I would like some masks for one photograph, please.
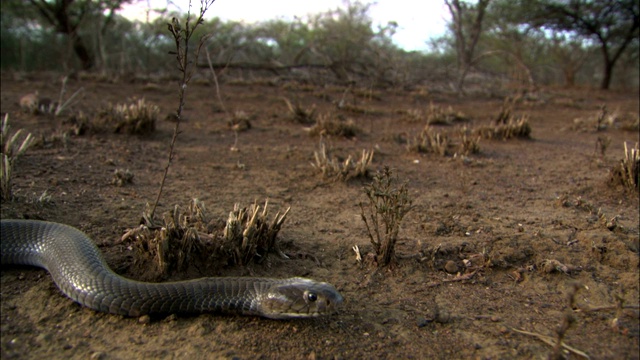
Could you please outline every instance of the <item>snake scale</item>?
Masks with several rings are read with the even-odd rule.
[[[334,313],[344,299],[336,288],[327,283],[297,277],[285,279],[276,279],[256,277],[211,277],[184,281],[157,283],[140,282],[122,277],[111,270],[93,241],[80,230],[64,224],[32,220],[2,220],[0,224],[1,230],[1,263],[38,266],[47,270],[60,290],[67,296],[82,305],[98,311],[129,316],[178,313],[190,313],[213,312],[262,316],[275,319],[310,317]]]

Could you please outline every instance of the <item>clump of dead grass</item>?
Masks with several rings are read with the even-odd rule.
[[[0,195],[3,200],[9,200],[12,196],[12,177],[18,158],[26,152],[32,144],[34,139],[29,132],[21,141],[22,128],[10,135],[9,119],[9,115],[6,114],[0,126],[0,148],[2,152],[0,162]]]
[[[234,265],[246,265],[252,262],[261,263],[271,252],[286,257],[278,247],[278,234],[288,215],[290,208],[270,219],[267,200],[262,206],[255,203],[245,208],[236,203],[223,228],[219,226],[223,221],[212,219],[208,216],[205,204],[197,199],[193,199],[185,210],[176,205],[172,211],[164,213],[161,221],[153,220],[149,204],[143,215],[142,224],[136,228],[128,230],[123,236],[121,241],[132,240],[135,253],[136,263],[143,264],[151,262],[155,269],[152,276],[158,278],[165,277],[172,271],[184,269],[195,258],[208,262],[214,260],[218,263]]]
[[[392,175],[392,171],[386,166],[383,171],[375,175],[372,183],[364,187],[364,192],[368,199],[368,204],[360,203],[361,217],[365,224],[371,243],[375,249],[376,262],[379,267],[385,266],[395,261],[395,245],[397,241],[401,223],[403,218],[412,208],[412,201],[408,193],[406,183],[398,184],[398,179]]]
[[[310,163],[313,167],[319,170],[324,178],[339,181],[347,181],[354,178],[365,178],[369,177],[369,168],[373,160],[374,152],[373,150],[362,150],[359,160],[355,160],[350,154],[344,162],[340,160],[328,153],[324,142],[321,142],[319,150],[314,152],[315,163]]]
[[[460,135],[460,146],[459,144],[461,154],[466,155],[476,154],[480,153],[480,148],[479,143],[481,139],[481,136],[472,134],[470,130],[465,127],[461,128],[459,133]]]
[[[253,261],[260,262],[264,260],[269,253],[275,251],[280,255],[286,257],[278,247],[277,240],[277,236],[291,208],[287,208],[281,215],[279,211],[271,222],[268,218],[268,201],[266,201],[261,211],[259,204],[255,203],[247,208],[241,208],[239,204],[235,204],[233,211],[230,212],[226,225],[223,232],[223,249],[225,249],[227,257],[232,258],[235,264],[245,265]]]
[[[520,117],[510,117],[505,120],[499,119],[492,125],[479,127],[475,129],[474,133],[482,138],[487,139],[507,140],[514,138],[519,138],[526,139],[530,138],[531,132],[532,130],[530,125],[528,115],[524,115]]]
[[[429,125],[426,125],[420,133],[420,134],[412,139],[407,139],[407,144],[406,146],[408,151],[422,153],[434,153],[443,156],[449,155],[449,149],[451,142],[448,135],[437,131]]]
[[[605,131],[609,129],[619,129],[627,131],[635,131],[637,132],[640,127],[640,116],[636,113],[624,113],[617,109],[613,111],[609,111],[606,104],[602,104],[596,114],[591,116],[574,118],[571,129],[576,131],[591,132],[598,132]]]
[[[450,106],[446,108],[436,105],[435,106],[432,101],[426,111],[426,118],[427,124],[434,125],[451,125],[455,123],[462,122],[466,122],[470,120],[466,115],[461,112],[456,111]]]
[[[309,130],[311,136],[338,136],[348,138],[355,137],[360,130],[352,119],[345,120],[342,118],[333,116],[329,114],[323,114],[318,117],[315,124]]]
[[[400,110],[396,112],[401,115],[406,122],[421,122],[430,125],[452,125],[458,123],[470,121],[470,118],[463,113],[458,111],[454,111],[450,105],[446,108],[436,105],[431,102],[425,111],[418,109]]]
[[[515,138],[530,138],[532,129],[531,128],[528,115],[517,116],[513,115],[513,107],[519,98],[506,98],[496,118],[491,125],[478,127],[474,130],[474,134],[486,139],[492,139],[505,140]]]
[[[118,187],[122,187],[133,182],[134,175],[130,170],[126,169],[116,169],[114,172],[112,179],[112,184]]]
[[[634,148],[628,148],[626,141],[624,144],[624,158],[610,170],[610,182],[613,184],[620,184],[631,189],[640,190],[639,181],[640,159],[638,143],[636,143]]]
[[[251,123],[252,117],[245,112],[241,110],[232,113],[227,123],[229,128],[235,132],[240,132],[249,130],[252,126]]]
[[[309,108],[303,108],[299,102],[292,103],[291,101],[286,98],[283,98],[286,104],[290,114],[290,118],[295,122],[302,124],[313,124],[316,120],[316,109],[315,104]]]
[[[98,116],[100,122],[117,133],[123,133],[141,135],[147,135],[155,131],[155,127],[159,110],[158,106],[146,102],[144,98],[139,99],[134,99],[128,104],[110,104],[101,111]]]

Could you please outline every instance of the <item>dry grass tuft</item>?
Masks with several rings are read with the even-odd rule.
[[[426,114],[426,118],[427,124],[432,125],[451,125],[455,123],[464,122],[468,122],[470,119],[463,113],[454,111],[451,106],[445,109],[442,107],[435,105],[431,102],[427,110]]]
[[[226,250],[227,257],[233,259],[233,263],[241,265],[245,265],[253,261],[259,262],[263,261],[270,252],[275,252],[284,257],[286,257],[280,250],[277,245],[277,235],[281,228],[290,210],[290,207],[283,213],[278,212],[271,222],[268,218],[268,201],[266,201],[261,211],[259,204],[255,203],[247,208],[240,208],[239,204],[234,204],[234,210],[230,212],[223,234],[223,241],[222,248]]]
[[[481,139],[481,136],[471,134],[471,131],[464,127],[460,131],[460,153],[464,155],[478,154],[480,152],[480,148],[479,143]]]
[[[492,126],[482,126],[475,129],[474,134],[485,139],[492,139],[505,140],[515,138],[530,138],[531,132],[532,131],[527,114],[522,116],[523,117],[517,118],[512,116],[507,119],[499,118]]]
[[[133,182],[134,174],[127,169],[116,169],[113,176],[112,180],[112,184],[119,187],[122,187]]]
[[[523,115],[519,117],[512,114],[514,105],[519,99],[518,97],[514,98],[510,98],[506,97],[497,116],[492,125],[479,127],[474,130],[474,134],[485,139],[498,139],[505,140],[513,138],[530,138],[531,132],[531,127],[529,123],[529,119],[527,115]]]
[[[352,156],[350,154],[345,161],[339,160],[327,153],[326,147],[323,141],[321,142],[319,151],[314,152],[315,163],[310,164],[321,172],[324,178],[331,179],[338,181],[347,181],[354,178],[367,178],[369,175],[369,168],[373,159],[374,151],[363,150],[359,160],[354,161]]]
[[[13,134],[9,134],[10,130],[9,123],[9,115],[6,114],[0,126],[0,147],[1,151],[0,166],[0,198],[7,200],[11,199],[12,195],[12,177],[14,168],[19,157],[23,155],[29,148],[32,144],[34,140],[30,133],[20,141],[22,130],[21,128]]]
[[[137,264],[153,263],[155,268],[152,278],[164,278],[172,271],[184,269],[195,257],[207,262],[215,261],[221,264],[247,265],[251,262],[262,262],[270,253],[274,252],[281,256],[286,257],[278,247],[277,236],[291,208],[282,213],[278,212],[272,220],[269,219],[268,200],[262,207],[256,203],[246,208],[241,208],[239,204],[234,205],[233,211],[231,211],[224,227],[217,225],[223,222],[209,219],[204,203],[194,198],[185,211],[176,205],[173,210],[165,213],[160,224],[151,218],[151,210],[149,204],[143,215],[143,224],[136,228],[127,230],[121,241],[133,240]]]
[[[335,117],[325,114],[318,117],[314,126],[310,127],[310,136],[338,136],[348,138],[355,137],[359,130],[354,121],[351,119],[344,120],[339,117]]]
[[[110,104],[100,112],[98,116],[100,125],[104,124],[108,128],[113,129],[114,132],[141,135],[147,135],[155,131],[155,126],[159,112],[159,108],[155,105],[151,104],[145,102],[144,98],[135,100],[134,98],[130,104]]]
[[[252,125],[251,124],[252,117],[243,111],[235,111],[231,116],[227,124],[229,128],[235,132],[242,132],[251,129]]]
[[[433,153],[445,156],[449,154],[448,150],[451,144],[448,136],[437,131],[428,124],[421,132],[419,135],[412,140],[410,139],[407,140],[407,147],[408,151],[423,153]]]
[[[638,143],[636,143],[634,148],[629,149],[626,142],[624,144],[624,158],[615,166],[610,171],[610,182],[613,184],[620,184],[631,189],[640,190],[639,182],[640,158]]]
[[[295,122],[302,124],[313,124],[316,120],[315,121],[316,113],[316,108],[314,104],[311,108],[304,109],[296,100],[295,104],[291,103],[287,98],[283,98],[287,106],[290,113],[290,118]]]
[[[403,120],[413,123],[418,122],[425,123],[429,125],[452,125],[456,123],[467,122],[471,119],[461,112],[454,111],[452,107],[445,108],[435,105],[431,102],[428,108],[424,111],[418,109],[400,110],[396,112],[403,116]]]

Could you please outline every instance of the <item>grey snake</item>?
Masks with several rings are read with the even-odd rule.
[[[135,316],[159,314],[215,312],[261,316],[276,319],[319,316],[333,313],[343,301],[341,294],[331,284],[298,277],[283,279],[276,279],[257,277],[212,277],[183,281],[156,283],[141,282],[122,277],[111,270],[93,241],[80,230],[64,224],[33,220],[2,220],[0,224],[1,264],[16,264],[37,266],[46,269],[51,275],[58,288],[67,296],[78,303],[94,310],[128,316]]]

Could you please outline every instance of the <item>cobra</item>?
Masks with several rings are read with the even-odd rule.
[[[343,296],[331,284],[298,277],[279,279],[256,277],[210,277],[184,281],[157,283],[140,282],[122,277],[110,269],[99,250],[91,239],[78,229],[63,224],[32,220],[2,220],[0,224],[1,230],[1,263],[37,266],[46,269],[51,275],[58,288],[68,297],[84,306],[99,311],[128,316],[135,316],[159,314],[213,312],[261,316],[274,319],[302,318],[333,314],[343,302]]]

